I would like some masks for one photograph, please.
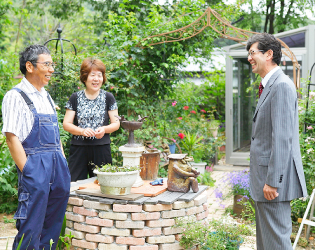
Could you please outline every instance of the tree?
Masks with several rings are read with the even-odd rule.
[[[245,20],[237,24],[238,27],[243,28],[249,28],[254,31],[261,32],[266,32],[272,34],[277,33],[296,28],[306,25],[310,23],[310,21],[307,16],[305,10],[309,10],[314,14],[314,8],[315,0],[262,0],[258,1],[248,0],[238,1],[238,6],[243,9],[242,13],[237,14],[236,17],[243,16]]]
[[[5,36],[5,31],[7,27],[11,23],[8,14],[9,11],[12,7],[12,2],[11,2],[8,0],[2,0],[0,3],[0,50],[3,50],[5,47],[3,43],[3,41],[6,35]]]

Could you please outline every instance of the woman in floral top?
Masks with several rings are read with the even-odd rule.
[[[110,138],[109,134],[119,129],[120,123],[116,116],[118,116],[118,109],[116,101],[114,97],[111,93],[105,91],[100,87],[106,82],[105,71],[105,66],[99,59],[87,58],[82,63],[80,71],[80,80],[85,85],[85,89],[78,92],[73,93],[66,104],[66,112],[63,124],[64,129],[73,135],[70,148],[69,165],[71,176],[71,181],[86,179],[88,173],[90,178],[94,176],[93,169],[94,164],[99,166],[103,164],[112,163],[110,144]]]

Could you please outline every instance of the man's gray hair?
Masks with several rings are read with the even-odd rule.
[[[254,43],[258,42],[258,49],[263,51],[262,53],[268,52],[266,51],[271,50],[273,51],[273,57],[272,61],[278,65],[280,64],[282,55],[281,48],[281,44],[279,40],[272,35],[267,33],[259,33],[261,34],[256,34],[251,37],[248,41],[246,46],[247,52]]]
[[[46,46],[42,45],[40,45],[34,44],[36,45],[31,45],[26,48],[25,49],[25,50],[20,53],[20,60],[19,58],[20,66],[20,71],[21,71],[23,75],[25,75],[27,70],[26,69],[26,62],[29,61],[36,67],[36,63],[40,54],[45,54],[50,55],[50,51],[49,50]]]

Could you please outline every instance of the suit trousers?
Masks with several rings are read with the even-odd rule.
[[[291,212],[290,201],[276,202],[255,202],[256,214],[256,238],[257,250],[292,250],[292,246],[291,242],[290,237],[292,230]]]

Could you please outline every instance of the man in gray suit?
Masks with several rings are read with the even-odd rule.
[[[283,72],[279,66],[282,54],[280,42],[272,35],[266,33],[253,35],[248,41],[246,48],[248,52],[248,60],[251,64],[253,73],[261,75],[262,81],[259,88],[260,96],[253,119],[251,147],[250,150],[250,182],[251,196],[255,202],[256,214],[256,224],[257,250],[285,250],[292,249],[290,238],[292,230],[291,212],[290,201],[296,198],[305,197],[307,193],[300,151],[299,140],[298,110],[297,95],[294,83]]]

